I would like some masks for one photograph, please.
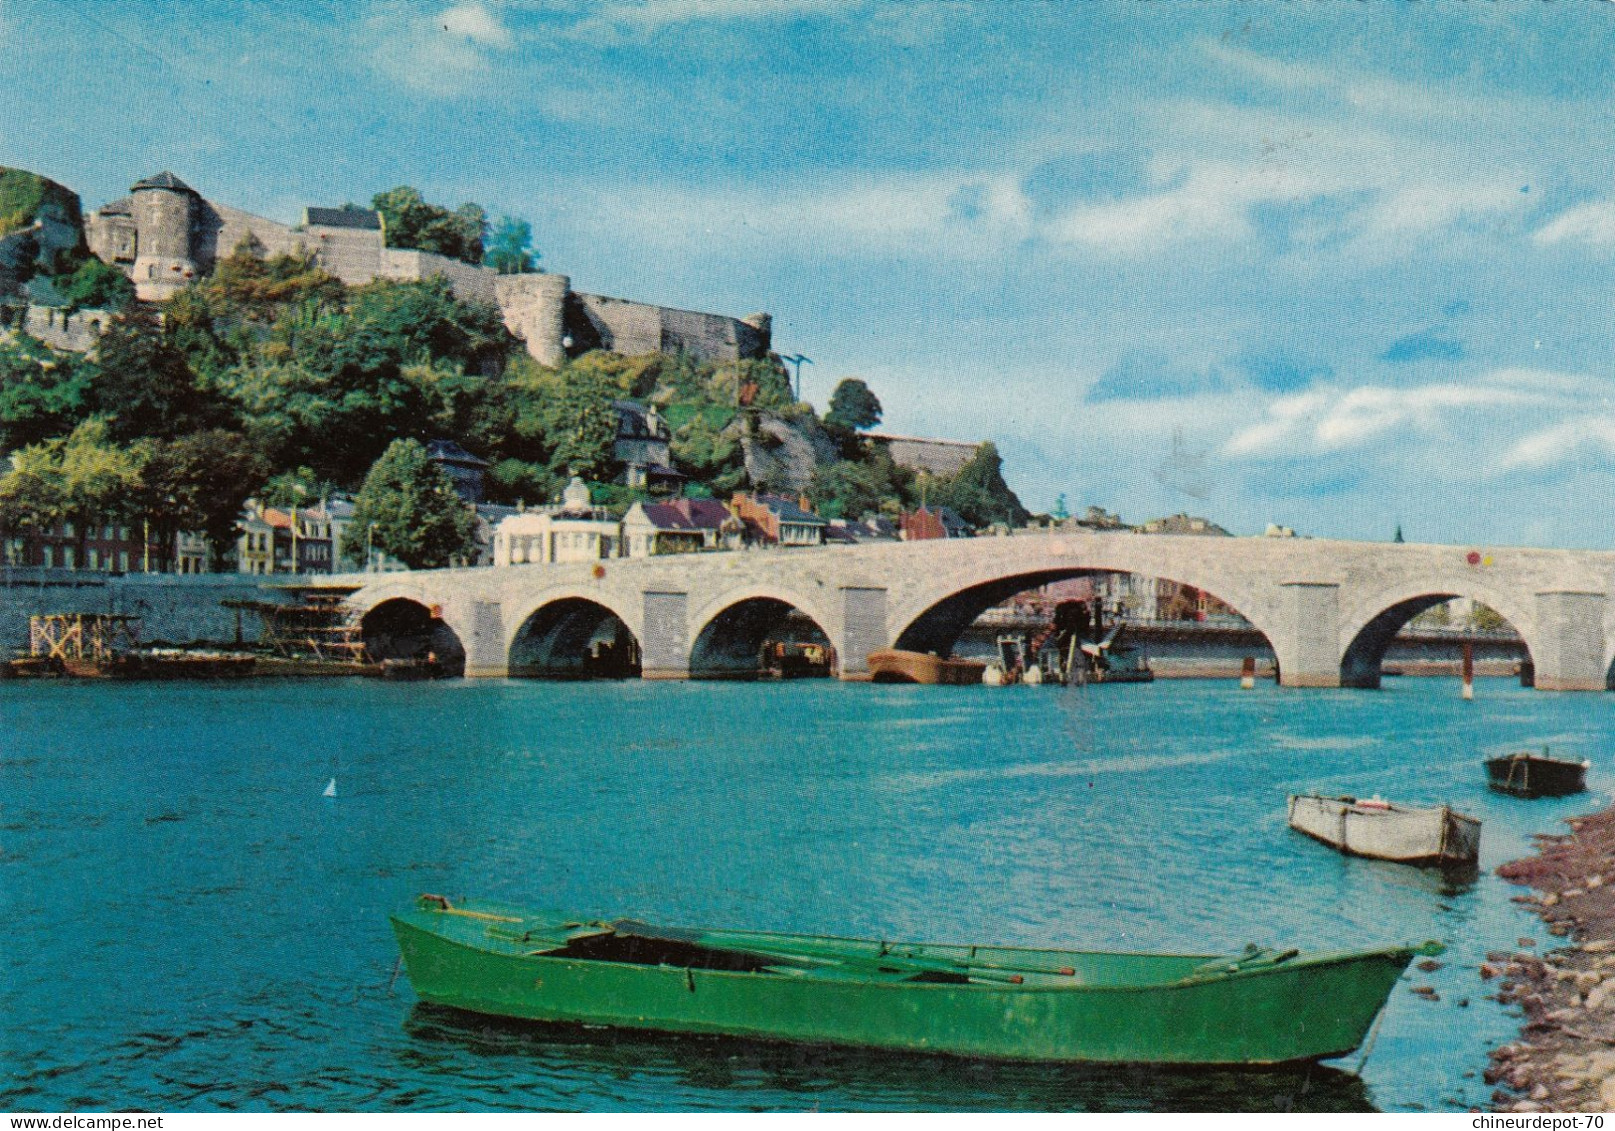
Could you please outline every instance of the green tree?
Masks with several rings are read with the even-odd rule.
[[[138,500],[148,525],[167,555],[172,551],[176,536],[183,532],[201,533],[207,541],[212,564],[216,568],[224,548],[235,540],[238,519],[246,499],[256,493],[268,472],[268,462],[262,454],[254,451],[240,434],[222,430],[212,430],[184,435],[172,440],[148,440],[141,443],[142,472]]]
[[[719,423],[710,410],[695,415],[674,433],[670,447],[676,466],[696,483],[703,485],[716,497],[726,497],[745,483],[744,451],[735,433]]]
[[[454,211],[426,202],[417,189],[409,186],[400,186],[392,190],[376,194],[371,205],[382,214],[387,245],[391,247],[427,251],[475,264],[482,262],[488,227],[486,215],[481,207],[473,203],[464,204]]]
[[[979,527],[1000,523],[1013,527],[1025,524],[1030,515],[1002,477],[1002,460],[994,444],[990,441],[982,444],[968,463],[954,477],[935,481],[927,487],[928,501],[933,504],[949,506],[970,524]]]
[[[73,270],[56,276],[53,283],[67,310],[94,309],[121,310],[135,299],[134,286],[123,272],[93,256],[88,256]]]
[[[33,339],[19,338],[0,343],[0,454],[67,433],[86,417],[89,389],[89,368],[77,354],[57,353]]]
[[[395,440],[371,468],[356,499],[352,529],[363,531],[373,530],[372,545],[413,568],[436,568],[446,566],[455,558],[468,558],[474,549],[474,513],[457,495],[450,477],[428,459],[425,447],[415,440]],[[362,566],[363,540],[355,538],[346,552],[355,563]]]
[[[125,524],[137,518],[142,477],[142,455],[113,443],[106,421],[94,417],[81,423],[70,435],[21,449],[13,455],[10,468],[0,480],[0,526],[9,531],[43,530],[62,522],[73,524],[82,550],[89,525]]]
[[[838,383],[831,396],[829,408],[825,417],[825,423],[830,429],[852,432],[872,427],[880,422],[883,411],[879,401],[863,380],[856,378],[847,378]]]
[[[126,440],[150,436],[170,436],[231,423],[235,416],[221,396],[201,386],[182,352],[169,343],[153,315],[132,307],[110,323],[97,343],[95,372],[91,382],[89,408],[107,419],[113,439]]]
[[[502,274],[523,274],[535,272],[538,256],[532,249],[532,234],[529,222],[504,215],[494,228],[484,256],[484,264]]]

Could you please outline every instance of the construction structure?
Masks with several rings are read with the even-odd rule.
[[[329,665],[347,665],[359,668],[369,665],[360,619],[346,607],[344,593],[299,593],[293,603],[250,600],[227,600],[221,603],[229,608],[255,612],[260,616],[263,628],[260,643],[276,657],[288,661]]]

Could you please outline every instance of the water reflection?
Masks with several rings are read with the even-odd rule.
[[[462,1079],[468,1059],[509,1078],[589,1081],[625,1109],[652,1103],[664,1107],[669,1094],[679,1094],[691,1108],[754,1109],[1051,1111],[1364,1112],[1376,1110],[1360,1077],[1324,1065],[1235,1070],[1023,1064],[758,1042],[722,1037],[644,1034],[578,1026],[513,1021],[418,1003],[403,1023],[409,1041],[400,1055],[413,1070]],[[526,1098],[540,1106],[566,1107],[565,1087]],[[589,1100],[592,1110],[602,1109],[598,1091]]]

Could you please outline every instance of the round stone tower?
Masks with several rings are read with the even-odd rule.
[[[564,321],[565,300],[570,289],[570,279],[566,275],[546,273],[499,275],[495,280],[495,292],[507,329],[525,342],[529,354],[543,365],[554,367],[564,363],[566,356]]]
[[[166,171],[131,185],[131,206],[137,234],[136,255],[132,271],[137,297],[144,300],[159,301],[167,299],[195,278],[198,271],[192,252],[193,213],[199,195],[173,174]]]

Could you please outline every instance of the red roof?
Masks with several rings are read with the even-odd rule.
[[[720,501],[681,498],[664,503],[642,503],[642,510],[652,525],[661,530],[718,530],[731,517],[727,507]]]

